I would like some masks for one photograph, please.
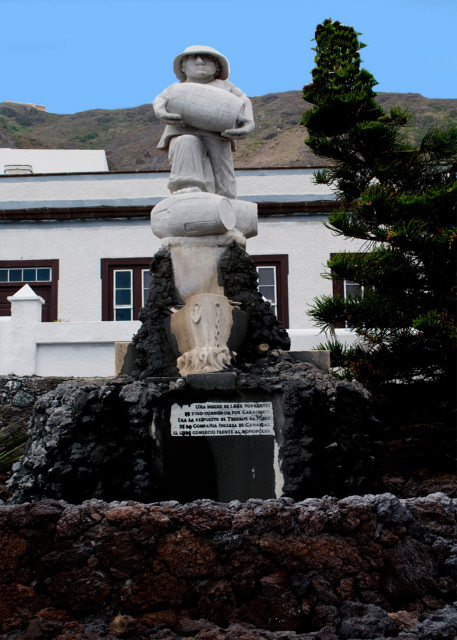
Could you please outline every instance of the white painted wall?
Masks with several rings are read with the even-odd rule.
[[[78,172],[103,172],[108,171],[108,167],[105,150],[67,150],[33,149],[18,149],[0,148],[0,174],[4,174],[5,170],[5,165],[31,165],[34,174],[69,173]]]
[[[129,342],[141,326],[139,321],[125,322],[83,322],[61,323],[41,323],[41,307],[43,300],[26,285],[10,299],[12,309],[10,317],[0,317],[0,375],[28,375],[74,377],[106,377],[115,375],[115,342]],[[290,330],[291,348],[298,351],[314,349],[322,339],[315,330]],[[343,342],[350,343],[354,341],[354,335],[348,330],[337,330],[338,336]]]
[[[331,253],[346,250],[357,251],[362,247],[362,242],[352,242],[332,235],[330,231],[324,226],[327,216],[315,216],[260,218],[258,236],[247,240],[247,250],[250,255],[265,254],[289,254],[288,292],[289,296],[289,324],[292,329],[300,329],[312,327],[312,321],[306,314],[315,297],[323,295],[332,295],[332,282],[321,277]]]
[[[41,306],[44,300],[37,295],[26,285],[10,298],[11,306],[11,316],[0,318],[0,375],[82,376],[86,377],[115,375],[115,342],[130,342],[142,323],[138,321],[126,322],[105,322],[41,323]]]
[[[151,232],[148,219],[131,219],[57,222],[24,223],[11,225],[2,225],[0,233],[0,260],[8,260],[59,259],[58,319],[64,321],[101,321],[101,291],[100,262],[101,258],[113,258],[152,257],[160,247],[160,242]]]
[[[1,225],[0,236],[0,260],[26,260],[59,259],[60,277],[58,296],[58,319],[65,321],[97,321],[101,319],[101,291],[100,258],[115,258],[152,257],[161,246],[160,242],[152,233],[148,219],[97,219],[89,221],[45,221],[37,223],[27,222]],[[356,251],[361,247],[361,243],[351,242],[333,236],[323,223],[325,216],[301,216],[286,218],[260,218],[258,236],[248,240],[247,249],[250,254],[289,254],[289,309],[290,327],[299,329],[313,326],[306,313],[315,296],[332,293],[332,283],[320,276],[331,253],[346,249]]]
[[[122,173],[109,173],[105,175],[25,176],[0,176],[0,209],[10,210],[15,209],[53,207],[112,206],[152,206],[160,200],[170,195],[167,187],[169,172]],[[314,171],[309,169],[280,170],[249,170],[235,172],[237,176],[238,198],[252,201],[287,202],[310,200],[331,200],[335,198],[327,186],[314,184],[313,179]]]
[[[45,376],[110,376],[115,375],[115,342],[130,342],[142,323],[138,321],[126,322],[100,322],[50,323],[40,323],[35,327],[36,355],[36,375]]]
[[[89,221],[47,221],[33,222],[34,210],[44,208],[152,205],[169,194],[167,188],[168,172],[118,173],[53,176],[0,176],[0,210],[26,210],[22,216],[28,220],[16,222],[0,221],[0,260],[26,260],[59,259],[60,277],[58,299],[58,318],[67,321],[98,321],[101,317],[100,259],[105,258],[153,257],[161,242],[151,233],[148,219],[96,219]],[[291,328],[304,328],[312,326],[306,312],[316,295],[331,294],[331,283],[320,276],[331,253],[347,249],[357,252],[362,244],[335,237],[323,226],[324,216],[261,217],[258,236],[248,240],[247,249],[250,254],[289,254],[289,304],[290,324]],[[333,196],[328,187],[313,184],[313,169],[282,169],[278,170],[237,170],[239,196],[247,200],[277,202],[332,200]]]

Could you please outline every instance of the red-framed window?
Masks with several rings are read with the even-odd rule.
[[[101,259],[102,305],[102,320],[111,320],[124,321],[137,319],[140,310],[146,302],[150,278],[149,269],[152,258]],[[264,298],[268,300],[279,320],[286,329],[289,325],[288,300],[288,257],[285,253],[277,255],[251,255],[259,275],[259,289]]]
[[[108,320],[125,321],[138,319],[139,311],[146,303],[150,279],[150,268],[151,258],[121,258],[117,259],[101,259],[102,301],[102,320]]]
[[[357,282],[345,279],[338,278],[332,280],[332,288],[333,296],[340,296],[347,300],[348,298],[352,298],[363,295],[364,291],[364,286]],[[350,328],[353,326],[349,323],[345,323],[339,322],[335,324],[335,328]],[[330,256],[331,258],[339,254],[331,253]]]
[[[270,302],[272,308],[284,328],[289,328],[288,282],[288,274],[289,270],[287,254],[271,254],[269,255],[255,255],[251,256],[257,269],[259,280],[259,290],[263,297]]]
[[[59,260],[0,260],[0,316],[9,316],[11,312],[11,305],[7,298],[13,295],[27,283],[36,294],[42,297],[45,301],[42,307],[42,322],[56,321],[58,312],[58,291],[59,269]]]

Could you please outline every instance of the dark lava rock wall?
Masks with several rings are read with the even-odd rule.
[[[238,357],[235,363],[256,360],[262,352],[261,349],[278,349],[289,350],[290,340],[286,330],[280,324],[268,303],[264,301],[258,290],[258,277],[254,264],[249,256],[235,241],[223,254],[218,265],[219,282],[224,288],[224,293],[228,299],[240,303],[240,309],[248,314],[248,323],[245,340],[237,350]],[[133,340],[137,358],[137,371],[133,374],[135,378],[153,376],[177,376],[176,360],[166,328],[166,322],[170,315],[172,307],[179,308],[184,305],[174,285],[173,271],[170,250],[162,249],[155,254],[151,266],[151,280],[147,303],[140,313],[139,318],[143,324]]]
[[[35,406],[25,454],[17,465],[10,484],[13,503],[52,497],[77,504],[93,497],[109,501],[130,499],[146,502],[173,498],[184,502],[199,498],[220,498],[201,489],[193,494],[170,494],[161,443],[171,431],[164,408],[176,403],[181,405],[217,399],[238,402],[260,393],[281,398],[283,425],[278,433],[279,457],[284,479],[283,493],[295,499],[328,494],[341,497],[355,493],[378,492],[380,487],[376,467],[378,451],[378,424],[372,416],[369,394],[359,385],[340,381],[309,363],[295,362],[288,352],[273,351],[262,362],[248,366],[236,376],[236,388],[216,392],[196,390],[184,379],[133,380],[129,377],[96,381],[72,380],[64,383],[38,400]],[[198,453],[190,453],[198,438],[184,440],[189,449],[190,467],[185,489],[193,481],[192,469],[204,465]],[[150,432],[154,423],[155,439]]]
[[[16,411],[30,414],[35,401],[50,390],[54,388],[64,380],[62,378],[52,377],[23,376],[23,377],[12,375],[0,376],[0,409],[12,408]]]
[[[138,332],[134,337],[132,343],[135,349],[137,358],[136,363],[138,368],[135,373],[139,378],[140,374],[144,377],[153,375],[168,376],[175,376],[179,374],[176,365],[176,359],[169,341],[166,329],[166,321],[171,314],[171,307],[179,308],[183,303],[174,284],[170,250],[160,249],[153,258],[150,271],[151,276],[147,304],[140,310],[139,319],[142,323]]]
[[[16,506],[0,506],[0,632],[3,640],[28,640],[46,638],[90,640],[101,638],[227,640],[321,639],[328,640],[399,638],[406,640],[451,640],[457,632],[457,611],[452,605],[456,587],[456,501],[438,493],[422,498],[399,500],[390,494],[347,497],[341,500],[328,497],[295,503],[289,499],[223,504],[203,500],[181,505],[175,502],[148,504],[91,500],[77,506],[51,500]]]
[[[5,484],[13,460],[20,455],[26,443],[28,426],[35,402],[40,397],[63,382],[62,378],[21,377],[13,375],[0,376],[0,499],[7,499],[8,493]]]
[[[71,380],[63,383],[37,401],[34,408],[25,452],[20,461],[13,466],[14,476],[10,482],[14,501],[36,500],[44,497],[63,498],[71,502],[79,502],[94,497],[102,497],[107,500],[131,498],[147,501],[153,497],[151,466],[145,460],[151,460],[153,441],[144,418],[148,405],[157,389],[154,384],[149,390],[141,387],[133,391],[121,381],[107,380]],[[125,386],[128,396],[125,402],[122,392]],[[134,407],[132,416],[129,411],[131,403]]]
[[[241,310],[248,314],[248,324],[245,341],[237,351],[238,355],[236,362],[255,362],[262,353],[262,349],[267,348],[271,350],[277,349],[286,350],[290,349],[290,339],[286,331],[279,322],[271,308],[270,304],[264,300],[258,290],[258,275],[254,264],[249,255],[235,241],[221,257],[218,267],[220,284],[224,287],[224,293],[228,299],[239,302]]]

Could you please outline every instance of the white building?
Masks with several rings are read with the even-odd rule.
[[[26,149],[20,149],[0,148],[0,174],[12,175],[23,174],[43,174],[89,172],[108,172],[108,165],[105,152],[101,150],[72,150]]]
[[[167,182],[168,174],[163,172],[107,172],[100,168],[82,172],[69,172],[67,166],[63,172],[47,174],[0,175],[0,314],[5,320],[11,313],[10,297],[26,283],[44,300],[43,322],[60,320],[62,324],[114,322],[124,336],[131,322],[133,335],[137,317],[147,289],[147,274],[152,256],[160,247],[160,241],[152,234],[149,221],[150,210],[160,200],[168,196]],[[358,251],[361,245],[333,236],[323,223],[336,204],[329,188],[312,182],[315,169],[257,169],[237,171],[238,198],[259,203],[259,234],[247,241],[247,250],[253,257],[260,270],[262,293],[276,305],[278,315],[292,336],[303,330],[314,334],[307,312],[315,297],[332,293],[332,282],[321,277],[330,254],[344,250]],[[55,154],[59,164],[65,151],[47,151]],[[98,328],[99,342],[103,341],[103,330]],[[28,161],[33,166],[33,152],[29,152]],[[0,374],[5,372],[0,361]]]

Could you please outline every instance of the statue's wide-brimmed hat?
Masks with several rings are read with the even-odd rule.
[[[184,81],[186,77],[181,68],[181,64],[184,57],[191,55],[199,55],[197,54],[210,55],[217,59],[220,65],[221,69],[217,77],[223,80],[228,78],[230,71],[229,63],[226,57],[212,47],[200,45],[193,45],[188,47],[174,59],[174,73],[180,81]]]

